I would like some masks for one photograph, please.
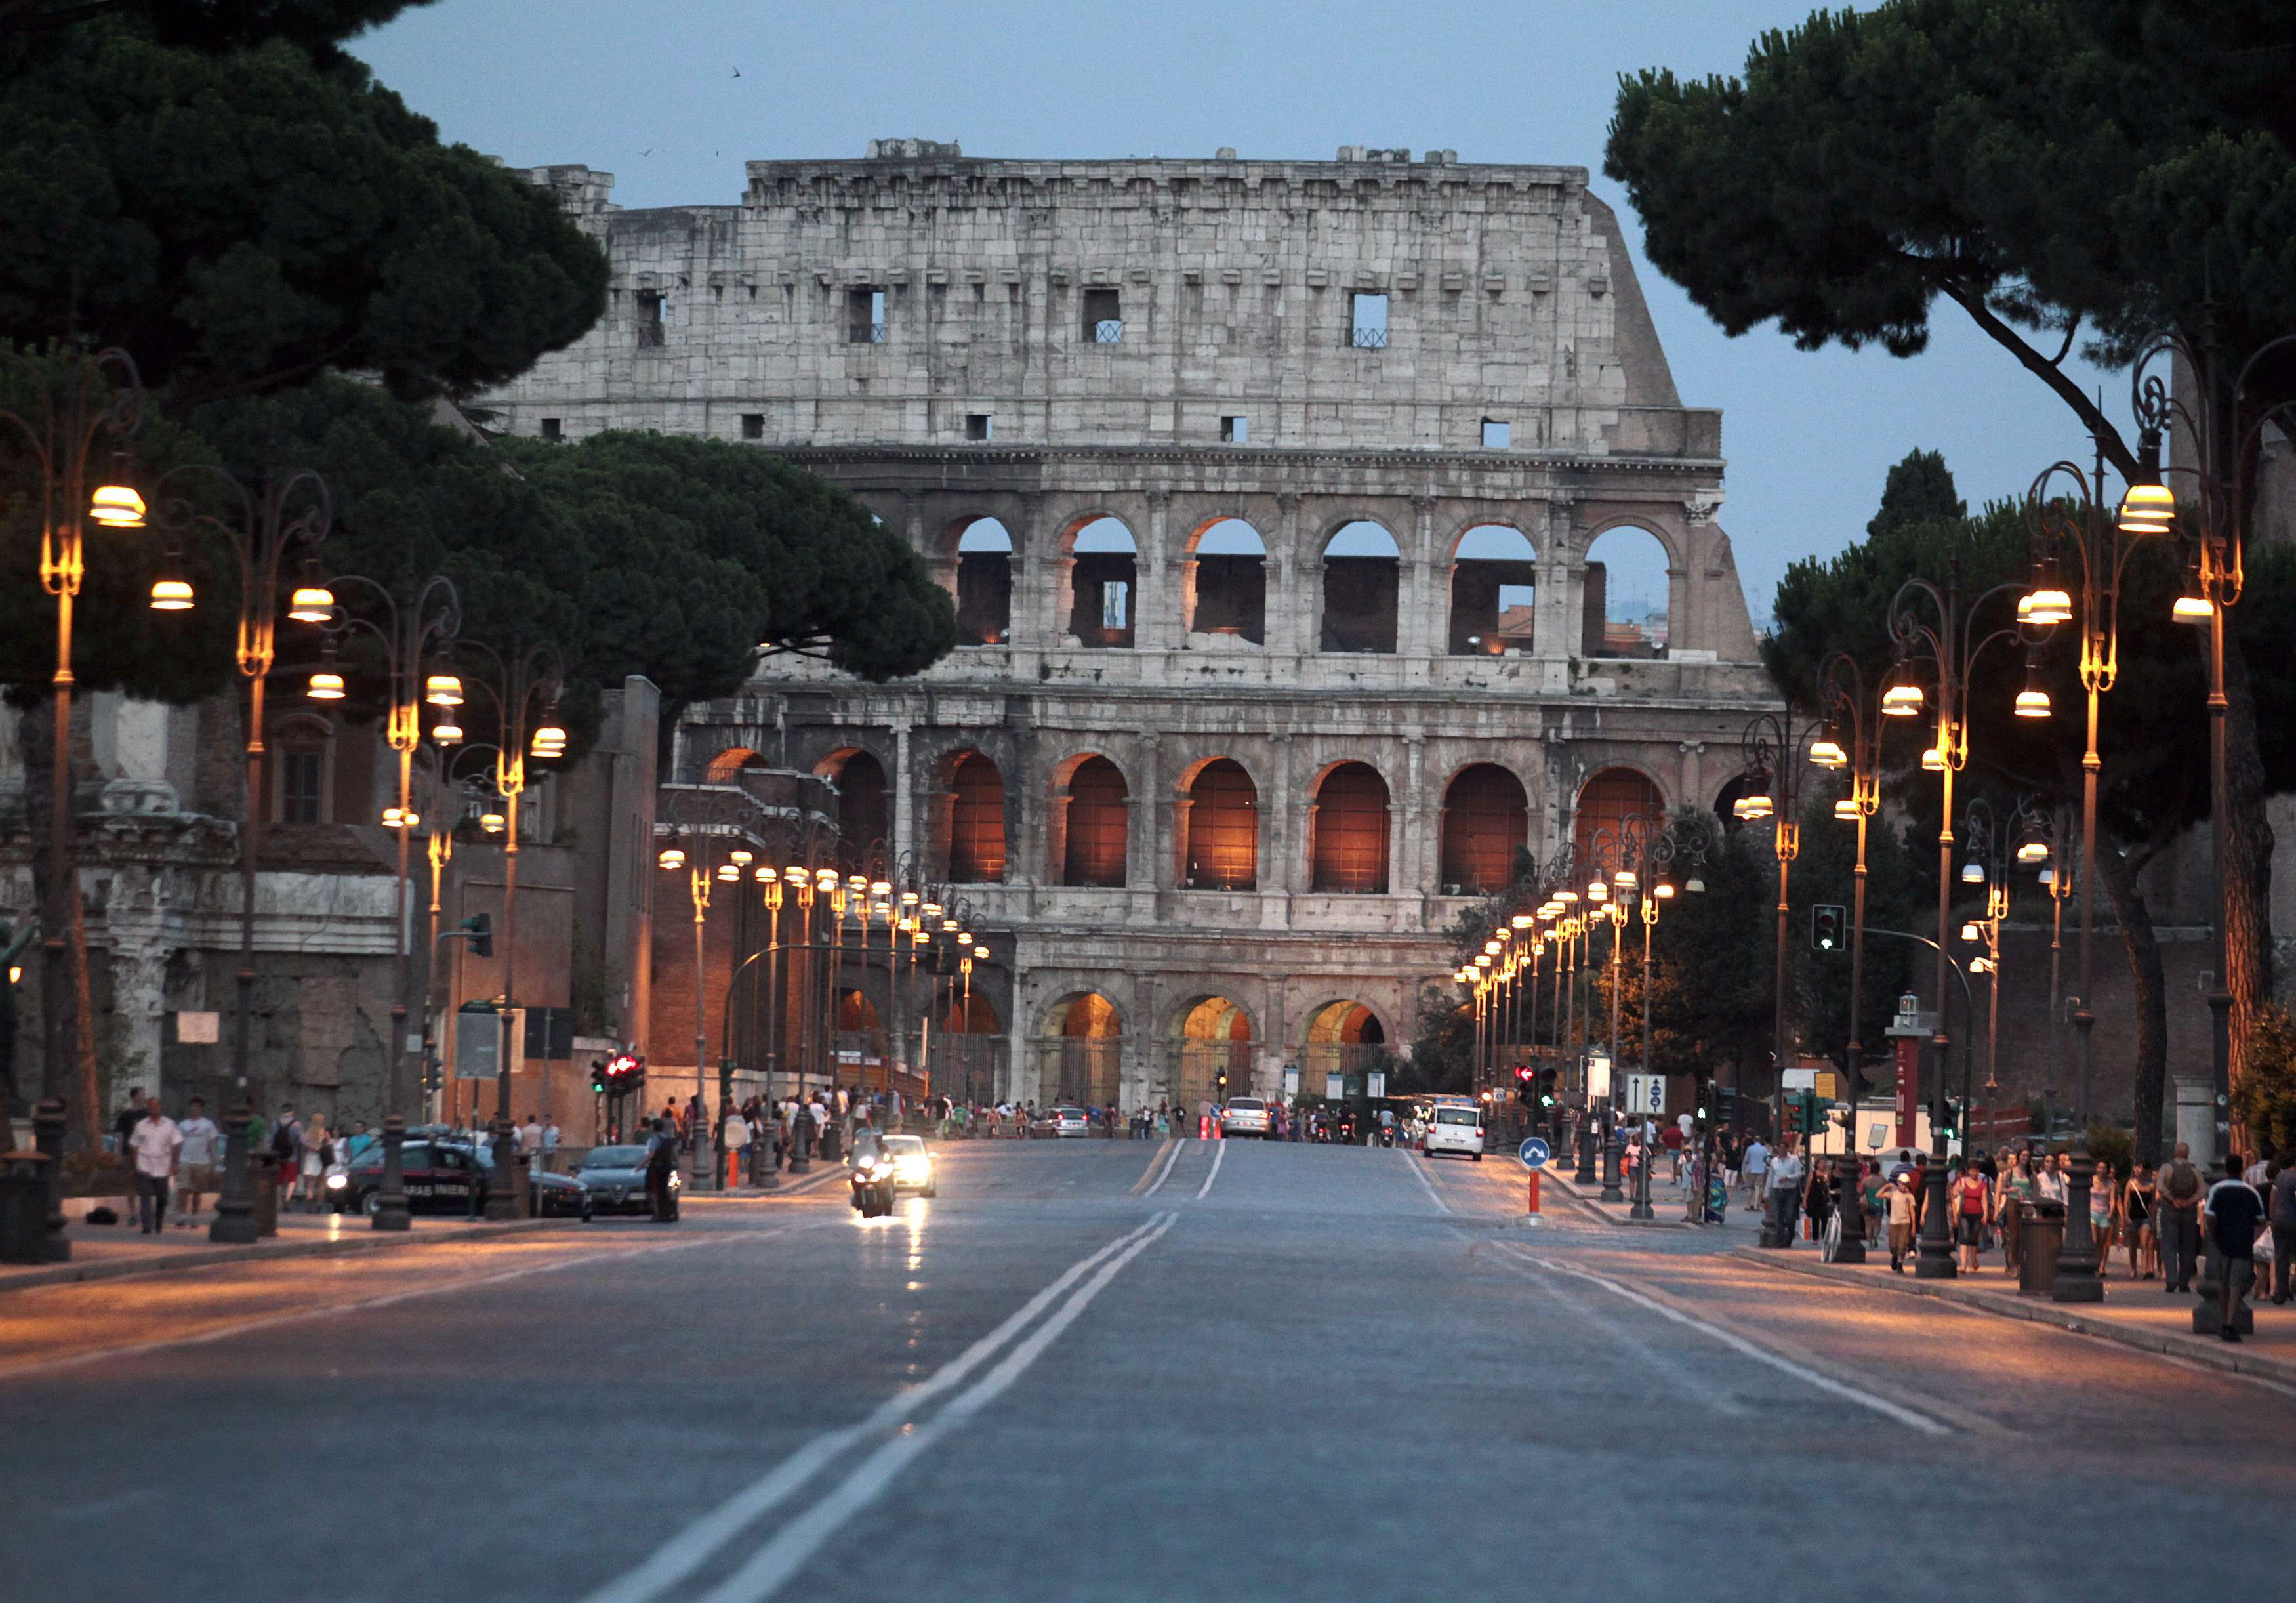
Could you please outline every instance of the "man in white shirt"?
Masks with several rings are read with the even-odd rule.
[[[168,1196],[172,1186],[183,1139],[179,1126],[162,1114],[156,1095],[147,1100],[144,1118],[135,1125],[129,1138],[136,1175],[139,1224],[143,1234],[159,1234],[164,1224]]]
[[[1763,1199],[1767,1186],[1770,1152],[1766,1144],[1757,1136],[1749,1140],[1742,1153],[1740,1169],[1751,1202],[1759,1203]]]
[[[1801,1184],[1805,1172],[1803,1160],[1790,1147],[1767,1161],[1768,1205],[1777,1246],[1791,1247],[1797,1227],[1801,1198]]]
[[[554,1171],[555,1155],[562,1140],[562,1132],[559,1125],[553,1119],[545,1124],[541,1132],[540,1146],[544,1169],[547,1171]]]
[[[187,1118],[178,1127],[181,1139],[177,1155],[177,1229],[189,1229],[200,1211],[202,1194],[215,1189],[217,1174],[223,1161],[224,1137],[218,1127],[206,1115],[204,1099],[195,1097],[189,1100]]]

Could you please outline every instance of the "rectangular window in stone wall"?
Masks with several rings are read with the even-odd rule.
[[[315,824],[323,822],[324,752],[322,749],[289,747],[282,752],[280,819],[288,824]]]
[[[763,414],[744,414],[740,416],[742,439],[751,440],[761,440],[764,437],[765,418]]]
[[[1220,439],[1222,442],[1241,445],[1249,443],[1249,420],[1247,415],[1224,415],[1220,420]]]
[[[1382,292],[1357,292],[1349,294],[1349,343],[1357,349],[1385,349],[1389,341],[1389,296]]]
[[[850,288],[847,293],[847,342],[869,344],[882,342],[886,337],[886,292],[882,288],[871,286]]]
[[[1123,318],[1119,291],[1112,287],[1092,287],[1083,291],[1083,336],[1087,342],[1104,344],[1120,343],[1123,336]]]

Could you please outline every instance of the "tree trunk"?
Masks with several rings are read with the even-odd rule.
[[[2226,983],[2232,996],[2230,1071],[2232,1085],[2238,1087],[2245,1073],[2248,1042],[2259,1008],[2274,998],[2273,941],[2270,922],[2269,876],[2275,843],[2266,808],[2267,792],[2249,670],[2235,637],[2228,630],[2226,640],[2227,818],[2211,823],[2225,829],[2225,884],[2220,890],[2226,933]],[[2244,1132],[2234,1131],[2235,1145],[2242,1142]]]
[[[43,951],[41,974],[44,1037],[42,1093],[63,1098],[67,1108],[67,1144],[77,1150],[94,1147],[102,1121],[98,1099],[92,1003],[86,958],[84,906],[78,882],[76,831],[67,831],[64,861],[58,866],[50,849],[55,735],[53,701],[45,696],[25,710],[19,720],[19,746],[22,760],[37,904],[41,909]],[[45,941],[56,930],[63,933],[62,963],[46,961]]]
[[[2095,875],[2120,928],[2130,970],[2135,1011],[2134,1140],[2136,1161],[2157,1165],[2161,1159],[2162,1112],[2166,1093],[2167,1063],[2166,988],[2161,953],[2149,909],[2136,882],[2136,872],[2118,845],[2108,838],[2099,841]],[[2093,1009],[2095,999],[2084,999]]]

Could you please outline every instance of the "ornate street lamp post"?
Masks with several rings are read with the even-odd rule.
[[[1785,991],[1788,971],[1790,866],[1799,855],[1799,831],[1806,749],[1818,733],[1811,726],[1798,724],[1790,706],[1778,712],[1759,714],[1749,723],[1744,736],[1745,780],[1763,786],[1741,795],[1733,806],[1735,818],[1747,822],[1772,819],[1774,852],[1778,865],[1774,987],[1774,1057],[1773,1130],[1778,1139],[1784,1130],[1784,1079],[1789,1032]],[[1791,1245],[1774,1210],[1766,1220],[1759,1245],[1782,1248]]]
[[[1946,982],[1950,959],[1950,904],[1953,884],[1953,782],[1969,760],[1968,706],[1972,672],[1985,652],[1996,644],[2021,642],[2029,647],[2029,678],[2013,708],[2018,716],[2047,717],[2049,699],[2035,680],[2030,648],[2046,637],[2053,625],[2030,618],[2030,605],[2018,607],[2011,623],[1977,635],[1977,619],[1994,603],[2021,596],[2021,586],[1997,585],[1963,608],[1958,588],[1959,561],[1955,557],[1943,588],[1923,578],[1906,580],[1891,600],[1888,621],[1900,666],[1882,695],[1881,708],[1884,717],[1918,717],[1923,710],[1924,694],[1910,671],[1922,660],[1932,664],[1937,680],[1936,741],[1922,763],[1941,776],[1935,979],[1939,1028],[1932,1040],[1936,1065],[1934,1087],[1941,1097],[1948,1040]],[[1915,1271],[1917,1278],[1950,1278],[1956,1273],[1947,1227],[1946,1147],[1942,1124],[1934,1122],[1926,1208]],[[2087,1171],[2075,1164],[2079,1197],[2069,1199],[2068,1253],[2076,1229],[2083,1245],[2088,1237],[2086,1206]],[[2070,1216],[2075,1201],[2080,1203],[2079,1218]]]
[[[1847,774],[1849,793],[1834,804],[1834,817],[1856,824],[1850,963],[1849,1015],[1845,1055],[1849,1114],[1844,1124],[1842,1149],[1833,1166],[1842,1226],[1834,1262],[1853,1264],[1866,1262],[1865,1229],[1859,1161],[1854,1144],[1857,1110],[1862,1095],[1862,981],[1868,878],[1868,826],[1880,807],[1880,712],[1867,699],[1864,672],[1853,658],[1837,651],[1822,663],[1818,681],[1821,716],[1825,719],[1824,732],[1809,748],[1810,761],[1819,767]]]
[[[461,609],[455,586],[443,576],[425,580],[406,606],[390,588],[361,576],[338,576],[328,588],[338,594],[348,588],[367,595],[381,617],[380,622],[348,612],[337,604],[328,630],[329,661],[338,640],[358,632],[371,637],[382,652],[390,694],[385,739],[398,760],[398,804],[384,816],[396,838],[394,927],[400,981],[392,1011],[392,1038],[386,1056],[382,1130],[383,1169],[372,1223],[377,1230],[404,1231],[411,1227],[402,1171],[406,1123],[402,1106],[407,1058],[422,1048],[420,1033],[410,1045],[407,1034],[414,974],[408,901],[411,836],[420,821],[413,798],[413,757],[422,738],[422,709],[426,703],[439,709],[443,744],[450,745],[461,736],[454,710],[463,702],[460,678],[452,673],[429,671],[461,628]],[[340,700],[345,690],[332,670],[322,670],[328,682],[314,681],[314,699]]]

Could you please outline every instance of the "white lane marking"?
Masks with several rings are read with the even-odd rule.
[[[1675,1322],[1700,1331],[1747,1356],[1822,1390],[1934,1436],[1951,1434],[1950,1427],[1930,1417],[1875,1394],[1845,1384],[1808,1367],[1780,1356],[1726,1329],[1674,1309],[1603,1276],[1548,1261],[1511,1246],[1507,1247],[1525,1262],[1554,1273],[1568,1275],[1589,1281]]]
[[[0,1363],[0,1381],[72,1368],[102,1360],[124,1359],[184,1347],[209,1344],[236,1336],[284,1325],[367,1311],[411,1301],[505,1282],[586,1264],[611,1262],[735,1241],[750,1241],[817,1227],[792,1225],[752,1234],[711,1236],[694,1240],[604,1252],[526,1265],[444,1284],[428,1285],[350,1302],[258,1316],[204,1330],[128,1344],[108,1345],[65,1355],[16,1363]]]
[[[1152,1198],[1160,1189],[1172,1174],[1185,1142],[1175,1140],[1172,1144],[1172,1150],[1165,1160],[1162,1171],[1152,1185],[1148,1188],[1144,1195]]]
[[[791,1522],[744,1565],[699,1599],[697,1603],[763,1603],[780,1591],[836,1533],[844,1524],[879,1498],[900,1472],[940,1438],[992,1403],[1016,1382],[1129,1262],[1174,1225],[1178,1214],[1168,1212],[1159,1216],[1149,1233],[1136,1239],[1070,1295],[1062,1307],[971,1388],[952,1401],[931,1420],[882,1445],[822,1500]]]
[[[1228,1142],[1223,1139],[1215,1144],[1215,1155],[1206,1177],[1196,1195],[1196,1200],[1202,1200],[1211,1189],[1224,1159]]]
[[[1412,1171],[1440,1210],[1447,1214],[1455,1213],[1435,1188],[1426,1170],[1423,1158],[1406,1148],[1404,1156]]]
[[[645,1603],[693,1575],[745,1526],[779,1505],[854,1442],[898,1425],[921,1404],[959,1384],[1072,1285],[1108,1258],[1140,1240],[1167,1215],[1160,1214],[1078,1261],[1005,1319],[924,1381],[888,1399],[858,1425],[823,1434],[701,1518],[677,1532],[640,1564],[586,1596],[583,1603]]]
[[[1581,1298],[1562,1295],[1561,1288],[1530,1273],[1530,1266],[1513,1253],[1498,1262],[1520,1273],[1528,1283],[1538,1286],[1554,1304],[1604,1332],[1615,1344],[1627,1348],[1670,1379],[1683,1393],[1729,1417],[1750,1417],[1753,1411],[1731,1393],[1702,1382],[1689,1368],[1652,1348],[1621,1321],[1604,1316]]]

